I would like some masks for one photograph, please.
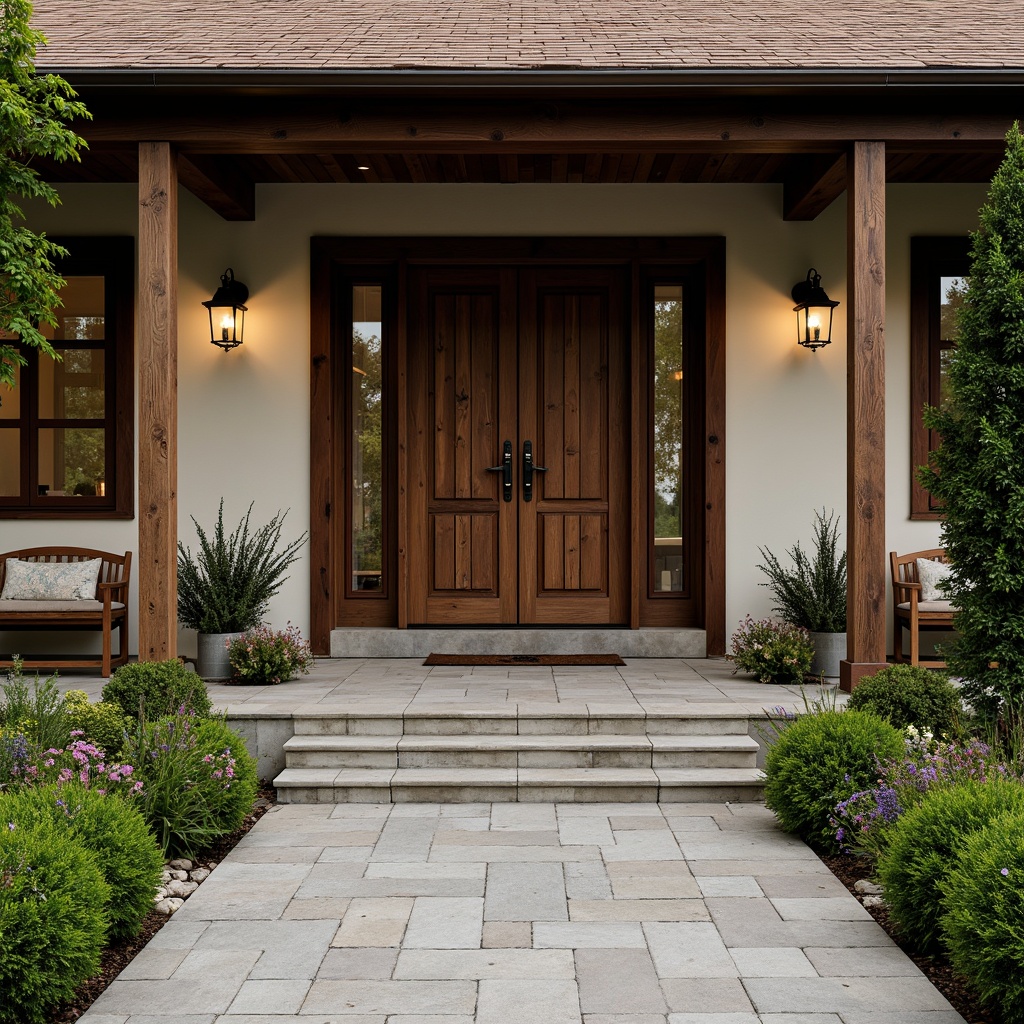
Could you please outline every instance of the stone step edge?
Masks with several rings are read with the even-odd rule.
[[[525,786],[575,786],[628,787],[669,785],[674,786],[764,786],[764,773],[757,768],[639,768],[633,769],[597,768],[531,769],[436,769],[426,768],[386,769],[321,769],[287,768],[274,779],[273,785],[278,789],[381,788],[417,786],[470,788],[474,786],[494,788]]]
[[[284,744],[285,753],[294,752],[415,751],[419,752],[476,751],[566,750],[684,752],[755,752],[760,748],[757,740],[745,733],[734,734],[650,735],[583,734],[579,735],[551,734],[463,734],[441,735],[395,734],[386,736],[302,734],[291,737]]]
[[[282,715],[297,722],[306,721],[345,719],[411,719],[518,719],[531,720],[564,719],[635,720],[652,719],[735,720],[764,719],[764,713],[754,713],[717,704],[706,710],[692,704],[684,709],[660,710],[640,710],[630,709],[593,711],[578,709],[560,710],[557,705],[550,708],[529,708],[522,710],[507,708],[463,708],[453,705],[434,708],[400,709],[372,708],[361,710],[355,708],[339,709],[318,706],[314,712],[295,711]]]

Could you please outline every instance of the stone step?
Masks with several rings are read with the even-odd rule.
[[[608,735],[696,735],[711,736],[747,734],[750,714],[731,706],[711,705],[699,710],[652,712],[625,710],[593,711],[586,707],[529,709],[460,709],[401,711],[320,711],[315,715],[294,717],[294,735],[406,736],[415,735],[565,735],[585,736]]]
[[[625,735],[460,735],[346,736],[305,734],[292,737],[284,745],[288,768],[645,768],[754,767],[758,743],[748,735],[728,734],[715,736]]]
[[[591,802],[689,802],[756,801],[763,797],[763,774],[756,768],[426,768],[320,768],[286,768],[274,781],[281,803],[354,802]]]

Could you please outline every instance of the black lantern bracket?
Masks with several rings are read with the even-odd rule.
[[[815,351],[831,343],[831,335],[833,311],[840,303],[830,299],[821,286],[821,276],[813,267],[808,270],[806,279],[795,284],[792,289],[792,299],[797,303],[794,307],[797,317],[797,344]],[[824,312],[827,308],[828,313],[826,325]]]
[[[247,286],[234,278],[233,270],[229,266],[221,277],[221,284],[211,299],[203,302],[209,313],[211,343],[228,351],[243,344],[244,326],[244,318],[249,291]],[[217,313],[217,323],[215,323],[215,309]]]

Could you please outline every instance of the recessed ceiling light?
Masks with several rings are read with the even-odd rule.
[[[366,171],[370,169],[368,165],[358,165],[357,168],[360,171]]]

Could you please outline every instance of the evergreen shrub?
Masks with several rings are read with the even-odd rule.
[[[878,862],[878,875],[893,922],[919,953],[933,953],[938,949],[942,908],[940,885],[962,851],[969,836],[1003,813],[1012,810],[1024,814],[1024,786],[1017,780],[992,778],[984,782],[971,781],[947,788],[934,788],[925,793],[920,802],[906,811],[891,827],[888,845]]]
[[[60,830],[51,822],[26,827],[3,819],[0,834],[0,1024],[46,1024],[51,1007],[72,997],[80,983],[97,973],[107,930],[106,908],[110,892],[94,857],[78,840]]]
[[[966,977],[984,1002],[1001,1010],[1003,1024],[1024,1024],[1024,812],[1016,810],[1005,812],[965,838],[960,856],[941,882],[944,910],[942,925],[944,942],[954,968]]]
[[[871,785],[878,776],[879,761],[901,759],[905,750],[904,738],[893,726],[874,715],[861,711],[825,710],[799,717],[778,734],[767,751],[765,797],[767,806],[774,811],[783,829],[800,835],[811,845],[819,849],[835,848],[834,808],[854,793]]]
[[[154,896],[163,868],[162,854],[139,809],[130,801],[72,782],[56,787],[35,788],[25,787],[0,795],[0,822],[13,823],[18,827],[51,826],[57,833],[74,838],[95,855],[96,861],[109,887],[109,900],[106,909],[112,939],[125,939],[137,934],[147,913],[152,909]]]
[[[197,715],[203,717],[210,715],[212,705],[203,680],[174,658],[166,661],[129,663],[118,668],[102,691],[103,701],[117,704],[126,716],[136,720],[141,713],[149,720],[175,714],[181,706],[191,710]]]
[[[952,736],[958,731],[961,706],[959,692],[944,673],[906,664],[894,664],[882,669],[874,675],[862,679],[852,693],[847,705],[849,709],[868,711],[888,721],[902,731],[912,726],[921,732],[931,732],[936,736]]]
[[[124,745],[130,720],[119,705],[110,701],[91,702],[85,692],[80,690],[70,690],[65,695],[65,704],[71,731],[80,731],[83,739],[102,749],[109,758],[116,758]]]

